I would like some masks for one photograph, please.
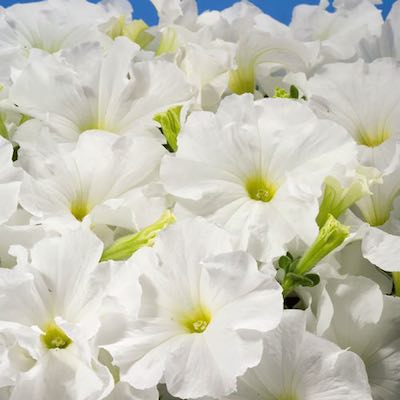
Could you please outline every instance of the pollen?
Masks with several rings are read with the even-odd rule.
[[[208,327],[211,321],[211,314],[208,309],[203,306],[199,306],[189,313],[186,313],[181,319],[181,323],[189,333],[203,333]]]
[[[245,187],[248,194],[250,198],[256,201],[267,202],[272,200],[276,192],[277,188],[261,175],[257,175],[247,179],[245,183]]]
[[[42,342],[46,348],[51,349],[64,349],[68,347],[73,341],[68,337],[64,331],[53,322],[48,324],[45,329],[45,333],[41,337]]]

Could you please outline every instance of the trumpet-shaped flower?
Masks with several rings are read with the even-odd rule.
[[[284,99],[265,99],[254,102],[251,95],[227,97],[222,103],[216,115],[204,112],[193,113],[178,138],[178,151],[175,156],[167,156],[162,160],[161,177],[168,192],[177,197],[177,212],[183,209],[193,214],[203,216],[232,232],[241,236],[243,246],[250,250],[257,259],[270,259],[285,254],[284,245],[297,236],[310,245],[318,234],[318,228],[315,221],[319,209],[318,201],[325,178],[333,173],[339,165],[351,166],[355,157],[355,144],[345,131],[337,125],[317,118],[308,107],[292,100]]]
[[[237,46],[236,60],[237,68],[230,73],[229,89],[235,94],[254,93],[257,87],[258,82],[262,81],[260,74],[260,68],[265,66],[271,69],[283,68],[286,72],[307,72],[316,62],[319,48],[311,44],[305,44],[289,37],[276,36],[267,32],[250,31],[248,34],[244,34],[240,39]],[[264,73],[261,76],[265,79]]]
[[[231,395],[226,399],[239,400],[253,400],[261,398],[267,400],[315,400],[319,399],[330,400],[372,400],[364,366],[361,359],[355,354],[349,351],[343,351],[336,345],[305,330],[305,313],[301,311],[289,310],[284,313],[282,321],[278,328],[264,335],[264,351],[262,359],[258,366],[247,371],[243,377],[239,378],[237,392]]]
[[[377,58],[386,57],[391,57],[400,62],[400,31],[398,27],[400,23],[400,1],[393,2],[392,8],[383,25],[380,35],[373,35],[364,39],[360,43],[360,55],[367,61],[371,61]]]
[[[93,4],[85,0],[51,0],[22,4],[16,4],[0,12],[0,54],[5,55],[12,53],[17,55],[13,67],[22,68],[26,63],[31,50],[36,49],[49,53],[55,53],[90,41],[102,43],[107,46],[111,44],[111,40],[99,29],[99,24],[107,22],[110,18],[132,13],[131,5],[126,1],[104,1],[97,4]]]
[[[26,167],[28,174],[23,183],[20,201],[23,207],[46,225],[51,225],[56,228],[60,225],[75,225],[87,217],[94,226],[94,230],[99,224],[117,226],[136,231],[151,224],[161,215],[165,207],[162,191],[157,189],[158,171],[161,158],[166,152],[159,142],[151,138],[131,138],[92,132],[80,135],[75,149],[71,152],[64,152],[59,149],[54,153],[44,151],[42,157],[32,157]]]
[[[318,333],[337,344],[344,349],[349,349],[359,355],[365,364],[374,400],[393,400],[397,399],[400,388],[399,372],[400,368],[400,341],[398,335],[400,324],[399,316],[400,310],[400,299],[383,295],[378,285],[368,279],[361,277],[350,276],[345,279],[332,279],[327,282],[326,289],[329,301],[319,302],[319,317],[329,321]]]
[[[400,21],[400,2],[396,1],[393,5],[391,11],[387,17],[382,27],[380,34],[371,34],[362,39],[359,44],[359,54],[365,61],[370,62],[374,61],[376,59],[386,57],[391,57],[400,62],[400,32],[398,28]]]
[[[367,222],[369,226],[363,238],[362,251],[365,258],[385,271],[400,272],[400,263],[398,259],[398,251],[400,243],[400,220],[398,199],[400,194],[400,164],[399,160],[394,160],[391,168],[392,170],[382,174],[381,181],[375,183],[370,187],[371,193],[359,200],[353,208],[363,221]]]
[[[236,378],[244,373],[246,369],[259,363],[262,351],[261,332],[269,331],[278,325],[282,312],[282,301],[281,288],[271,276],[258,271],[256,260],[244,252],[234,252],[229,235],[224,231],[201,219],[193,219],[179,223],[160,233],[153,248],[140,249],[130,260],[142,271],[139,280],[142,290],[142,295],[137,320],[133,319],[121,339],[105,347],[113,357],[114,364],[120,368],[121,380],[139,389],[151,388],[160,382],[165,382],[170,393],[181,398],[219,397],[235,391]]]
[[[400,93],[393,88],[400,84],[400,68],[393,59],[379,59],[368,65],[361,60],[354,63],[346,64],[334,64],[326,66],[310,80],[309,84],[312,95],[312,101],[318,114],[322,117],[333,120],[346,128],[360,146],[360,160],[363,164],[375,167],[381,170],[386,169],[398,152],[400,132],[399,128],[400,114]]]
[[[93,343],[100,324],[100,312],[103,300],[106,296],[105,286],[108,282],[107,264],[98,265],[103,245],[90,231],[81,229],[56,238],[43,239],[34,246],[30,253],[30,263],[27,252],[22,248],[13,250],[19,255],[17,266],[12,270],[0,269],[0,336],[8,338],[0,359],[7,360],[13,366],[11,380],[7,386],[12,386],[11,399],[20,400],[28,398],[51,400],[58,398],[88,400],[105,398],[113,386],[113,378],[108,369],[97,361],[97,350]]]
[[[246,1],[240,1],[221,11],[207,11],[201,14],[198,19],[198,23],[202,26],[206,26],[210,29],[214,37],[228,42],[237,43],[241,37],[254,28],[258,31],[270,33],[277,36],[290,36],[290,31],[288,27],[266,14],[262,12],[262,10],[251,3]]]
[[[10,91],[10,100],[26,113],[43,121],[50,127],[50,131],[65,141],[76,141],[80,133],[90,130],[104,131],[122,135],[152,135],[162,138],[153,118],[156,114],[178,104],[184,103],[192,97],[191,88],[186,84],[183,73],[171,63],[160,61],[147,61],[132,63],[140,48],[124,36],[116,39],[113,45],[105,56],[98,46],[89,44],[73,49],[62,59],[49,55],[38,57],[22,73]],[[57,86],[57,92],[52,90]]]
[[[359,42],[369,34],[374,35],[379,35],[383,21],[380,11],[367,0],[356,1],[353,7],[349,7],[349,2],[344,2],[348,5],[335,2],[336,10],[332,13],[326,10],[329,4],[328,0],[321,0],[320,4],[316,6],[301,4],[294,9],[292,21],[290,25],[292,32],[297,39],[307,42],[319,42],[321,46],[321,55],[325,62],[339,61],[349,59],[354,56],[357,50]]]

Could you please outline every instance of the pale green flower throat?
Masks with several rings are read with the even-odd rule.
[[[41,337],[43,344],[49,349],[64,349],[68,347],[72,342],[72,341],[66,334],[58,325],[51,321],[44,329],[44,333]]]
[[[250,198],[257,201],[267,202],[271,201],[275,194],[277,190],[276,186],[271,183],[261,175],[256,175],[251,177],[247,178],[245,185],[246,190]]]

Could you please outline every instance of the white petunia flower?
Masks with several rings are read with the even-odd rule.
[[[377,59],[382,58],[390,57],[399,61],[400,59],[400,49],[396,49],[394,42],[394,33],[391,22],[387,19],[382,27],[382,33],[378,36],[369,36],[365,38],[360,41],[358,51],[359,57],[367,62],[371,62]]]
[[[289,310],[284,313],[282,321],[278,328],[264,335],[264,351],[262,359],[258,366],[247,371],[243,377],[239,378],[237,392],[231,395],[226,399],[239,400],[255,400],[259,399],[274,400],[372,400],[363,362],[354,353],[342,350],[334,344],[305,331],[305,312]]]
[[[49,53],[56,53],[62,50],[90,41],[102,43],[108,47],[111,43],[111,39],[101,32],[98,28],[101,23],[107,22],[110,18],[126,14],[131,14],[132,9],[128,1],[122,0],[103,1],[98,4],[94,4],[85,0],[51,0],[20,4],[16,4],[6,9],[0,11],[0,60],[5,54],[16,53],[18,57],[13,67],[21,68],[26,62],[31,50],[36,49]]]
[[[359,355],[365,363],[374,400],[397,400],[400,389],[400,341],[398,334],[400,327],[400,299],[383,295],[377,284],[363,277],[349,277],[345,280],[341,279],[332,279],[327,282],[326,289],[330,305],[330,312],[326,308],[327,302],[319,303],[318,307],[326,307],[319,311],[320,318],[328,320],[328,324],[318,325],[325,327],[317,332],[337,344],[344,349],[349,349]]]
[[[11,400],[35,399],[52,400],[57,398],[68,399],[96,400],[105,398],[113,386],[113,379],[108,369],[97,361],[97,350],[92,344],[99,327],[101,305],[106,296],[105,287],[109,281],[108,264],[98,265],[103,247],[101,242],[88,230],[78,230],[56,238],[44,239],[36,244],[30,253],[31,261],[27,261],[28,254],[22,249],[18,250],[19,258],[17,266],[12,270],[0,269],[0,336],[7,337],[9,345],[2,354],[2,360],[9,360],[13,367]]]
[[[236,378],[244,373],[246,369],[259,363],[262,351],[261,332],[269,331],[278,325],[282,312],[282,300],[281,289],[273,278],[258,271],[256,261],[248,254],[234,251],[227,233],[201,219],[194,219],[179,223],[160,233],[153,248],[140,249],[130,260],[141,270],[140,283],[142,289],[142,297],[137,320],[132,320],[121,340],[105,347],[111,354],[121,373],[121,381],[126,382],[139,389],[149,388],[161,382],[165,382],[170,393],[181,398],[219,397],[235,391]]]
[[[198,17],[198,24],[209,28],[212,32],[214,37],[228,42],[237,43],[242,36],[247,32],[254,30],[254,27],[257,31],[266,32],[278,36],[290,36],[290,31],[288,27],[266,14],[252,3],[245,1],[240,1],[221,11],[214,10],[210,11],[206,11]]]
[[[71,152],[41,150],[45,153],[40,157],[34,157],[26,167],[28,173],[23,183],[21,191],[21,205],[45,225],[58,229],[62,226],[76,226],[85,219],[89,220],[95,232],[100,225],[118,226],[131,230],[138,230],[154,222],[161,215],[165,208],[165,201],[162,190],[157,188],[158,170],[161,158],[166,152],[162,145],[154,139],[141,137],[137,138],[120,137],[99,132],[88,132],[80,135],[75,149]]]
[[[292,100],[282,99],[266,99],[253,102],[252,95],[225,98],[216,115],[204,112],[192,113],[178,138],[178,151],[175,156],[167,156],[162,160],[161,177],[168,192],[177,197],[178,209],[185,209],[193,214],[203,216],[232,232],[241,235],[243,246],[251,251],[257,259],[264,260],[283,255],[285,244],[297,236],[310,245],[318,234],[318,228],[315,219],[318,213],[318,201],[325,178],[334,173],[339,165],[351,167],[355,157],[355,143],[341,127],[328,121],[318,120],[308,107]]]
[[[337,3],[337,10],[333,13],[326,10],[329,4],[328,0],[322,0],[318,6],[303,4],[296,6],[293,13],[293,18],[290,26],[293,33],[296,38],[305,42],[319,42],[321,45],[321,54],[325,62],[347,60],[355,55],[359,42],[369,34],[374,35],[379,35],[383,21],[380,11],[367,0],[356,0],[358,4],[353,7],[341,7]]]
[[[361,219],[369,224],[364,236],[362,244],[362,250],[363,256],[383,270],[387,271],[400,272],[400,264],[398,254],[400,243],[400,210],[399,206],[400,184],[400,162],[396,159],[392,164],[391,169],[382,175],[382,182],[377,182],[370,187],[371,193],[365,196],[357,202],[353,209]]]
[[[396,1],[393,6],[382,27],[380,34],[376,35],[369,35],[361,40],[359,44],[359,54],[365,61],[370,62],[378,58],[391,57],[400,62],[400,31],[398,28],[400,24],[400,2]]]
[[[176,63],[185,73],[188,82],[197,89],[198,95],[196,101],[197,109],[209,110],[214,111],[218,106],[224,93],[226,92],[229,80],[229,72],[232,68],[233,62],[233,58],[230,44],[218,41],[198,44],[196,43],[190,43],[186,44],[177,56]]]
[[[95,45],[84,45],[68,52],[63,60],[50,55],[39,57],[28,66],[10,90],[10,100],[24,112],[41,120],[49,126],[51,132],[64,141],[76,141],[80,133],[89,130],[98,130],[122,135],[126,134],[140,136],[152,134],[157,137],[162,137],[153,118],[156,114],[178,104],[183,104],[191,98],[192,92],[185,80],[183,73],[173,64],[162,61],[147,61],[132,63],[140,48],[124,36],[117,39],[104,57],[100,48]],[[56,93],[52,88],[57,88]]]
[[[160,25],[164,25],[179,24],[189,25],[189,21],[192,22],[197,18],[198,11],[197,8],[197,4],[195,0],[150,0],[156,9],[160,20]]]
[[[356,202],[356,204],[353,208],[356,213],[366,222],[373,227],[380,227],[385,226],[390,229],[396,229],[395,216],[392,217],[392,213],[395,201],[400,193],[400,177],[399,173],[400,169],[400,160],[394,160],[391,170],[387,170],[381,177],[381,181],[376,182],[371,185],[370,188],[371,193],[367,194],[362,198]]]
[[[354,63],[344,64],[335,64],[324,66],[319,73],[312,77],[309,83],[309,88],[312,94],[312,103],[321,117],[330,119],[344,126],[360,146],[360,161],[365,165],[372,166],[382,170],[386,169],[399,150],[400,127],[400,95],[395,85],[400,85],[400,67],[393,59],[379,59],[368,65],[361,60]]]
[[[287,72],[308,72],[316,64],[319,49],[318,45],[310,44],[305,44],[292,38],[288,35],[275,35],[268,32],[250,31],[242,35],[238,41],[236,55],[236,63],[237,67],[230,73],[229,89],[235,94],[254,93],[263,80],[267,80],[273,71],[281,69]]]
[[[363,253],[364,257],[385,271],[400,272],[400,262],[399,258],[400,240],[400,229],[395,234],[385,232],[384,230],[372,227],[366,235],[363,241]],[[400,228],[400,223],[399,224],[398,228]]]

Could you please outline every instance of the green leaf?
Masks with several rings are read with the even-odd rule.
[[[318,274],[308,274],[304,276],[313,282],[313,284],[309,287],[314,287],[318,285],[320,282],[320,278]]]
[[[291,259],[287,256],[281,256],[278,262],[280,268],[281,268],[286,272],[288,272],[292,263],[292,259]]]

